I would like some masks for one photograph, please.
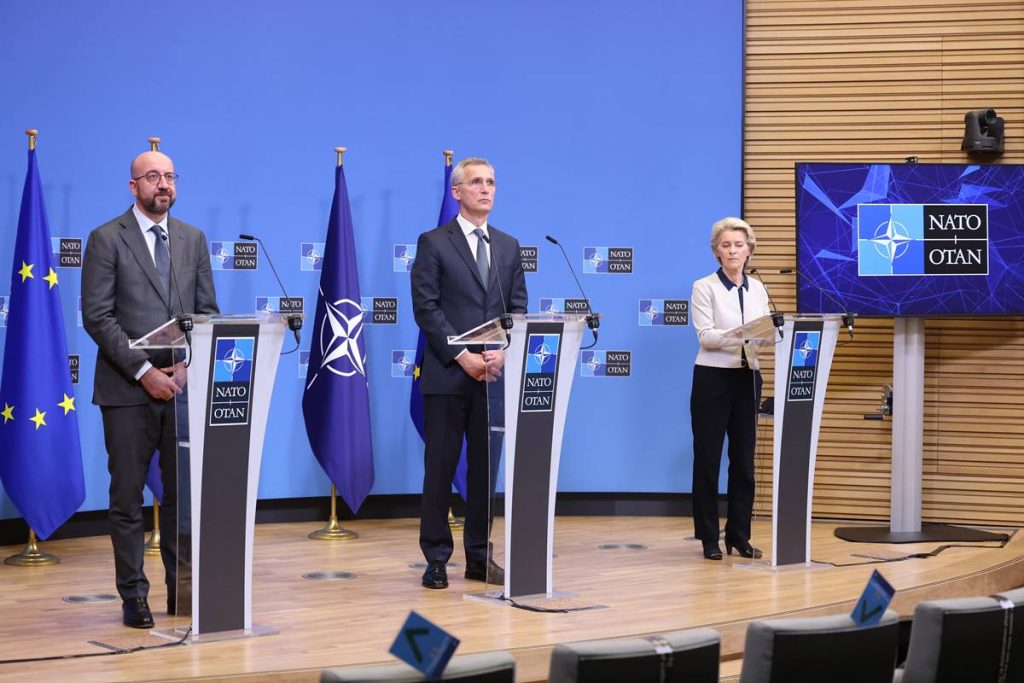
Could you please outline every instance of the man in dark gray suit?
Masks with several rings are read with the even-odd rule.
[[[176,175],[171,158],[156,151],[143,153],[132,161],[129,188],[136,200],[127,212],[90,232],[84,257],[82,275],[82,310],[84,327],[98,345],[93,402],[101,407],[111,483],[109,507],[117,589],[123,601],[122,615],[125,626],[148,628],[154,624],[147,600],[150,584],[143,570],[144,536],[142,507],[145,478],[154,452],[159,449],[164,494],[161,509],[161,555],[166,574],[169,615],[175,612],[177,548],[177,482],[174,396],[182,391],[184,371],[181,363],[175,363],[170,351],[130,349],[128,343],[182,313],[218,313],[206,238],[200,230],[167,215],[176,198]]]
[[[489,499],[491,491],[491,461],[488,456],[488,407],[485,381],[494,381],[500,376],[504,358],[502,351],[467,348],[447,344],[447,336],[461,334],[504,313],[526,313],[527,292],[517,239],[487,224],[495,193],[494,170],[486,160],[470,157],[452,168],[452,194],[461,207],[455,220],[420,235],[410,279],[415,318],[427,341],[419,386],[424,396],[425,465],[419,543],[428,565],[421,582],[426,588],[447,588],[446,564],[453,551],[453,541],[447,520],[452,484],[464,437],[467,445],[467,500],[464,539],[467,579],[502,583],[504,574],[488,555]]]

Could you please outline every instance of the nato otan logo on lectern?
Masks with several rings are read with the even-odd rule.
[[[987,275],[989,270],[988,204],[859,204],[857,218],[858,276]]]
[[[550,412],[553,408],[560,341],[560,334],[535,334],[528,335],[525,362],[525,367],[520,410],[524,412]]]
[[[210,426],[248,425],[251,400],[255,338],[251,337],[222,337],[216,339],[211,391]]]
[[[789,401],[811,401],[814,397],[814,391],[821,336],[821,332],[817,331],[794,331],[787,399]]]

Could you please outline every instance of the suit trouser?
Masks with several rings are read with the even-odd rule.
[[[163,486],[163,499],[160,509],[161,541],[161,556],[165,569],[165,578],[169,595],[174,595],[176,587],[177,543],[177,459],[173,402],[151,401],[140,406],[101,406],[110,477],[109,508],[117,590],[122,599],[148,596],[150,584],[143,570],[144,547],[143,490],[150,463],[156,449],[160,452],[160,467]]]
[[[467,563],[484,563],[488,557],[488,536],[492,513],[490,499],[495,473],[490,465],[488,442],[488,419],[487,386],[480,381],[468,395],[424,395],[425,462],[420,527],[420,547],[427,561],[448,561],[453,553],[454,544],[448,521],[452,484],[465,437],[467,453],[466,513],[464,531],[464,545]]]
[[[728,472],[726,541],[749,541],[754,494],[754,457],[756,437],[757,411],[762,380],[758,372],[747,368],[721,368],[695,365],[690,402],[693,438],[693,514],[696,537],[703,541],[717,541],[719,534],[718,485],[723,443],[728,435],[729,474]]]

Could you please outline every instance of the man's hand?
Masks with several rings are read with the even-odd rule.
[[[485,377],[486,381],[490,382],[494,382],[502,375],[502,371],[504,360],[504,350],[487,350],[483,352],[482,357],[485,363],[485,368],[486,372]]]
[[[481,381],[485,379],[487,370],[483,355],[466,351],[458,356],[456,360],[465,372],[472,378],[477,381]]]
[[[173,367],[158,369],[152,366],[139,380],[146,392],[155,399],[160,400],[168,400],[181,393],[182,390],[171,375],[174,371]]]
[[[172,378],[179,389],[183,389],[187,380],[187,370],[184,362],[179,362],[168,368],[161,368],[161,371],[166,373]]]

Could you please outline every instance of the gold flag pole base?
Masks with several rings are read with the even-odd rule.
[[[360,536],[357,532],[344,528],[339,524],[336,511],[337,497],[336,487],[332,484],[331,493],[331,510],[329,519],[325,527],[309,533],[308,538],[316,540],[326,540],[331,541],[354,540]]]
[[[153,504],[153,515],[154,519],[152,532],[144,547],[144,554],[152,556],[160,554],[161,535],[159,521],[160,507],[158,502],[154,497]]]
[[[464,528],[464,520],[455,517],[453,512],[451,508],[449,508],[448,515],[448,524],[450,529],[455,530],[460,530]]]
[[[30,527],[28,541],[22,552],[5,558],[4,563],[8,565],[17,566],[45,566],[59,564],[61,560],[57,556],[40,551],[38,546],[37,539],[35,532]]]

